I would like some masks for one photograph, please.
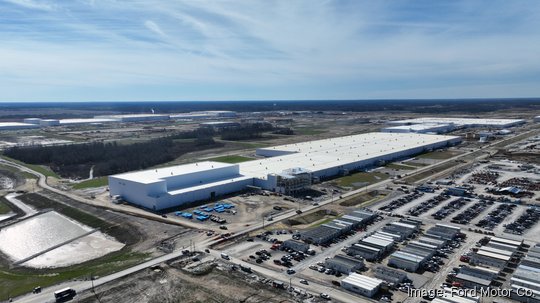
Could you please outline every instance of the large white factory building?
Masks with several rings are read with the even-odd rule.
[[[265,158],[234,164],[228,164],[208,161],[191,164],[121,174],[109,176],[110,195],[120,197],[129,202],[149,209],[158,210],[172,207],[191,202],[212,199],[219,196],[240,191],[249,186],[255,186],[264,189],[289,194],[309,186],[311,182],[341,174],[346,174],[350,171],[380,165],[387,162],[459,143],[461,138],[454,136],[429,135],[412,133],[369,133],[364,134],[257,149],[257,155]]]

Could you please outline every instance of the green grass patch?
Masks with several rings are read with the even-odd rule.
[[[364,186],[373,184],[384,180],[388,178],[389,176],[385,174],[378,172],[358,172],[360,173],[355,173],[351,175],[338,178],[334,180],[337,185],[343,187],[347,187],[360,188]]]
[[[24,268],[15,268],[11,269],[5,268],[0,268],[0,300],[6,300],[10,297],[14,297],[29,292],[36,286],[46,287],[70,280],[88,278],[92,275],[95,276],[102,276],[116,272],[142,262],[150,256],[145,253],[141,253],[131,252],[127,250],[121,250],[98,259],[94,260],[70,267],[55,269],[43,269],[43,270]]]
[[[215,141],[222,142],[228,144],[230,144],[236,147],[243,149],[254,149],[268,146],[268,143],[252,142],[245,142],[231,141],[221,140],[217,140]]]
[[[417,158],[425,158],[430,159],[443,160],[451,158],[460,154],[459,152],[446,150],[447,151],[436,151],[430,152],[423,154],[417,156]]]
[[[305,214],[295,217],[294,217],[288,220],[289,225],[293,226],[296,225],[310,224],[315,222],[321,220],[327,216],[327,214],[326,210],[316,210],[318,211],[307,213],[309,214]],[[330,220],[335,219],[334,215]]]
[[[11,172],[15,174],[20,175],[27,179],[37,179],[37,176],[34,175],[30,173],[23,171],[22,171],[15,167],[7,165],[4,165],[0,164],[0,170],[5,170]]]
[[[415,162],[409,161],[405,163],[408,165],[418,167],[424,167],[429,165],[430,164]]]
[[[72,188],[75,189],[83,189],[100,187],[109,185],[108,184],[108,177],[105,176],[101,177],[88,180],[83,181],[73,185]]]
[[[321,134],[327,132],[324,130],[313,128],[309,128],[305,127],[307,128],[295,128],[293,129],[295,133],[295,134],[304,135],[316,135]]]
[[[409,166],[395,163],[391,163],[385,166],[386,167],[391,169],[402,170],[413,170],[416,168]]]
[[[6,204],[0,200],[0,214],[6,214],[11,212],[12,211],[10,207]]]
[[[227,163],[231,163],[231,164],[244,162],[249,161],[254,159],[252,158],[243,156],[235,155],[230,155],[226,156],[222,156],[208,159],[205,160],[212,161]]]
[[[4,159],[18,164],[40,173],[48,177],[60,178],[58,175],[49,169],[43,166],[39,165],[29,164],[10,158],[6,156],[2,155],[0,157],[4,158]]]

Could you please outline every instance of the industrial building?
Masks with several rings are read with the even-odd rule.
[[[43,127],[58,126],[60,125],[60,121],[57,119],[42,119],[39,121],[39,125]]]
[[[418,231],[419,227],[418,225],[401,222],[391,222],[382,228],[382,231],[385,232],[393,234],[397,234],[401,236],[403,240],[404,239],[409,237],[413,234]]]
[[[379,259],[383,254],[383,252],[381,248],[371,246],[359,243],[352,245],[346,249],[347,254],[351,256],[353,256],[360,259],[364,259],[369,261],[373,261]]]
[[[454,278],[456,282],[460,282],[464,287],[469,288],[477,288],[484,287],[486,288],[491,286],[493,282],[499,275],[499,271],[483,267],[475,266],[465,266],[460,268],[458,275]]]
[[[533,120],[535,122],[540,122],[540,116],[536,116]]]
[[[348,274],[353,273],[365,267],[363,260],[360,260],[346,256],[342,255],[337,255],[332,258],[325,260],[325,267],[332,269],[343,274]]]
[[[424,124],[420,124],[402,125],[386,127],[380,130],[383,132],[396,133],[407,133],[440,134],[449,132],[454,129],[454,124],[440,124],[426,123]]]
[[[540,275],[540,260],[538,257],[540,253],[540,244],[536,244],[530,248],[528,253],[515,270],[510,280],[511,284],[512,292],[511,298],[520,302],[531,302],[536,303],[540,302],[540,283],[538,278]],[[521,295],[524,291],[532,292],[535,297],[530,297]]]
[[[386,282],[396,284],[404,282],[408,278],[406,273],[401,271],[378,265],[373,270],[374,276],[379,279],[386,281]]]
[[[90,125],[101,124],[119,122],[117,121],[118,120],[101,118],[102,119],[94,118],[77,118],[73,119],[60,119],[59,121],[61,126],[67,126],[86,125]]]
[[[470,264],[479,265],[485,265],[490,266],[501,269],[505,267],[512,257],[484,250],[479,250],[473,254],[471,258]]]
[[[369,277],[355,273],[353,273],[341,281],[341,286],[345,289],[362,295],[368,297],[373,297],[377,293],[384,281],[376,278]]]
[[[435,224],[437,225],[431,228],[426,231],[426,235],[430,237],[447,241],[455,239],[460,233],[460,228],[458,227],[453,226],[444,224]]]
[[[166,114],[126,114],[122,115],[102,115],[94,116],[94,118],[99,119],[109,119],[114,120],[118,122],[141,122],[156,121],[160,121],[169,120],[170,116]]]
[[[39,125],[34,124],[30,123],[10,122],[0,122],[0,130],[11,130],[30,129],[39,128]]]
[[[388,263],[389,266],[393,266],[410,272],[416,272],[420,267],[426,260],[426,257],[415,254],[402,251],[397,251],[390,255]]]
[[[388,124],[395,125],[403,125],[426,124],[442,124],[451,125],[457,128],[482,127],[495,128],[507,128],[519,125],[526,123],[526,121],[522,119],[489,119],[467,118],[453,118],[431,117],[423,117],[421,118],[409,119],[405,120],[393,121],[389,121]]]
[[[370,133],[266,148],[257,149],[258,155],[270,157],[236,164],[226,164],[214,162],[204,162],[109,176],[110,196],[119,196],[131,203],[157,210],[176,206],[193,201],[213,199],[217,196],[241,191],[248,186],[255,186],[271,191],[283,193],[293,190],[298,190],[297,183],[290,181],[295,178],[290,169],[303,173],[298,177],[306,181],[306,174],[311,175],[311,180],[327,178],[352,171],[375,166],[380,164],[460,142],[460,137],[416,134]],[[302,182],[307,188],[312,182]]]
[[[292,239],[291,239],[283,241],[281,247],[282,247],[286,249],[291,249],[295,251],[301,252],[305,252],[304,253],[308,251],[310,247],[310,245],[306,243]]]

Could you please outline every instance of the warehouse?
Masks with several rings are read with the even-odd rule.
[[[523,244],[523,240],[520,241],[508,239],[507,238],[495,237],[491,237],[490,240],[491,243],[496,242],[494,243],[499,243],[513,246],[517,248],[521,247]]]
[[[329,226],[325,224],[319,226],[309,230],[303,231],[301,234],[301,239],[308,243],[319,244],[323,244],[331,241],[340,236],[341,232],[339,228],[333,226]]]
[[[538,278],[540,275],[540,259],[536,258],[537,253],[540,249],[540,245],[536,244],[530,248],[529,252],[516,269],[510,280],[512,289],[512,299],[522,302],[533,302],[537,303],[540,302],[540,283]],[[518,291],[523,293],[524,289],[535,294],[536,298],[526,297],[528,296],[518,295]]]
[[[449,225],[441,224],[435,224],[437,225],[431,228],[426,231],[426,235],[430,236],[434,236],[445,240],[452,240],[456,238],[459,233],[460,235],[460,228]]]
[[[23,121],[23,123],[34,124],[39,125],[41,120],[43,119],[39,118],[25,118]]]
[[[476,265],[484,265],[491,266],[497,268],[504,268],[510,259],[510,257],[508,256],[486,251],[479,250],[473,254],[470,263]]]
[[[356,258],[361,258],[369,261],[373,261],[379,259],[380,256],[382,256],[383,252],[381,248],[374,247],[367,245],[359,243],[352,245],[346,249],[348,255],[352,256]]]
[[[127,201],[152,210],[159,210],[172,207],[194,201],[210,199],[232,192],[243,190],[246,186],[252,184],[252,178],[241,175],[239,171],[239,166],[235,164],[230,164],[208,161],[197,163],[115,175],[109,177],[109,187],[111,196],[118,196]]]
[[[298,168],[310,173],[313,179],[318,179],[338,175],[340,172],[369,167],[389,161],[460,142],[460,137],[413,134],[369,133],[363,134],[280,146],[256,150],[259,155],[276,157],[254,160],[236,164],[228,164],[213,162],[203,162],[109,176],[110,196],[119,196],[128,202],[152,209],[159,210],[201,200],[211,200],[220,195],[238,192],[249,186],[255,186],[275,192],[286,192],[290,189],[278,182],[280,174],[292,168]],[[183,180],[183,182],[177,182],[173,180]]]
[[[39,128],[39,126],[35,124],[28,123],[12,122],[0,122],[0,130],[11,130],[30,129]]]
[[[373,297],[377,293],[381,286],[384,281],[376,278],[369,277],[355,273],[353,273],[341,281],[341,286],[345,289],[363,295],[367,297]]]
[[[373,270],[374,276],[379,279],[381,279],[389,283],[397,284],[400,283],[404,282],[408,278],[405,272],[378,265],[380,266],[376,266]]]
[[[162,121],[169,120],[171,116],[164,114],[127,114],[123,115],[102,115],[94,116],[94,118],[99,119],[109,119],[114,120],[118,122],[139,122],[158,121]]]
[[[381,253],[383,254],[389,251],[393,248],[395,242],[391,239],[387,239],[374,236],[368,236],[360,241],[359,243],[362,244],[373,247],[381,249]]]
[[[404,238],[410,237],[412,234],[418,230],[418,227],[414,225],[401,222],[392,222],[382,228],[382,231],[385,232],[394,234],[398,234],[402,236]]]
[[[410,272],[416,272],[425,261],[426,259],[423,257],[418,255],[405,252],[401,251],[397,251],[390,255],[388,263],[389,266],[393,266]]]
[[[113,119],[109,119],[85,118],[81,118],[79,119],[63,119],[59,120],[61,126],[73,126],[91,124],[89,125],[96,124],[113,123],[118,121]]]
[[[461,128],[476,127],[503,128],[507,128],[519,125],[526,123],[526,121],[522,119],[488,119],[466,118],[452,118],[430,117],[422,117],[424,118],[419,118],[395,121],[388,122],[388,124],[395,125],[402,125],[425,124],[449,124],[455,126],[456,128],[461,127]]]
[[[496,279],[498,275],[497,271],[495,271],[476,266],[472,267],[465,266],[460,269],[458,274],[455,278],[456,281],[462,283],[465,287],[469,288],[482,287],[487,287],[491,286],[491,283]]]
[[[373,220],[377,216],[374,213],[366,210],[354,210],[347,215],[327,223],[301,233],[301,239],[309,243],[322,244],[329,242],[351,230],[352,229],[365,224]],[[350,219],[344,218],[346,217],[350,217]]]
[[[306,252],[309,250],[310,246],[309,244],[292,239],[290,239],[284,241],[281,246],[282,247],[286,249],[291,249],[295,251],[307,253]]]
[[[446,243],[446,241],[444,240],[432,238],[428,236],[421,236],[423,237],[419,237],[418,240],[419,242],[428,244],[436,246],[438,248],[439,248],[443,247]]]
[[[395,133],[415,133],[430,134],[428,133],[436,134],[440,134],[449,132],[453,130],[454,126],[451,124],[439,124],[427,123],[425,124],[418,124],[406,125],[392,126],[381,129],[382,132]]]
[[[540,116],[536,116],[533,120],[535,122],[540,122]]]
[[[39,121],[39,125],[43,127],[58,126],[60,125],[60,121],[57,119],[42,119]]]
[[[325,260],[325,267],[332,269],[343,274],[348,274],[353,273],[361,269],[365,266],[363,261],[357,259],[342,255],[337,255],[332,258]]]

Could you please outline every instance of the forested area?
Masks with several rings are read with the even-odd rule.
[[[115,142],[105,143],[100,142],[84,144],[40,147],[15,147],[7,150],[3,153],[9,157],[31,164],[46,165],[63,177],[70,178],[87,178],[91,167],[94,166],[94,177],[102,176],[136,170],[142,169],[171,161],[186,153],[222,146],[224,144],[216,142],[210,136],[201,136],[197,133],[192,134],[184,134],[155,139],[146,142],[123,145]],[[175,140],[186,137],[191,138],[195,137],[193,142],[179,142]]]

